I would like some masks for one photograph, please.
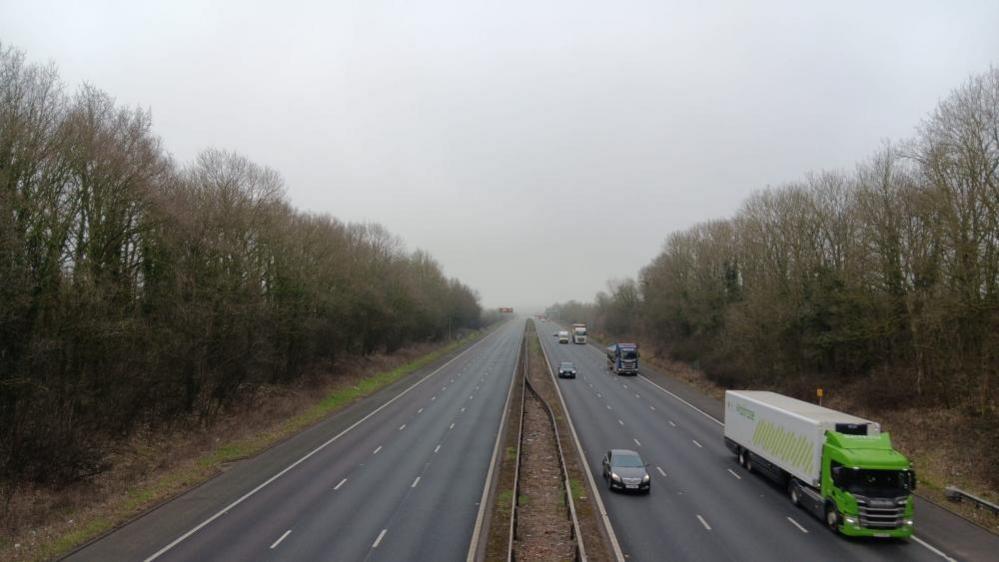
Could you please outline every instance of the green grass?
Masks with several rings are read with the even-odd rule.
[[[570,479],[570,484],[572,495],[574,502],[579,502],[585,495],[585,489],[579,481],[575,479]]]
[[[35,560],[46,560],[60,557],[79,545],[126,521],[154,502],[161,501],[215,475],[223,464],[251,457],[261,452],[279,441],[312,425],[348,404],[370,395],[407,375],[420,369],[447,354],[482,337],[483,332],[478,331],[396,368],[365,378],[358,384],[349,388],[339,389],[303,412],[282,422],[275,427],[251,437],[223,444],[210,453],[160,476],[153,483],[131,490],[125,497],[111,503],[109,515],[81,521],[78,527],[41,546]],[[0,547],[7,547],[1,541]]]
[[[506,448],[506,460],[511,461],[516,459],[517,450],[516,447],[510,446]]]
[[[511,510],[511,504],[513,496],[513,490],[504,490],[497,495],[496,505],[499,512],[504,515],[509,515]]]

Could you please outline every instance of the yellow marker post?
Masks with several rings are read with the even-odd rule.
[[[817,393],[818,401],[820,407],[822,403],[822,399],[824,395],[824,392],[822,388],[817,388],[816,395]]]

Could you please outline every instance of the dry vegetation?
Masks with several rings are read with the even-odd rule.
[[[410,345],[444,340],[448,335],[481,325],[481,310],[475,292],[446,275],[426,252],[405,252],[400,241],[378,225],[345,224],[329,216],[300,212],[288,204],[279,174],[238,155],[210,148],[185,167],[174,163],[152,131],[149,110],[118,107],[111,96],[89,85],[67,95],[54,67],[31,64],[21,52],[0,43],[0,523],[10,529],[24,505],[38,503],[60,513],[80,489],[109,487],[107,494],[123,493],[113,487],[127,475],[143,473],[172,446],[198,448],[196,434],[207,435],[254,405],[284,403],[271,396],[293,397],[314,372],[342,372],[358,358],[393,352]]]
[[[514,545],[515,559],[522,560],[569,561],[575,559],[575,546],[565,493],[557,443],[548,413],[541,401],[532,392],[527,392],[524,405],[525,409],[516,541]]]

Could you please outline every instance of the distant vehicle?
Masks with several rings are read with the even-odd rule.
[[[637,375],[639,368],[639,353],[637,344],[631,343],[616,343],[606,348],[607,361],[608,369],[619,375]]]
[[[892,448],[889,433],[881,433],[878,423],[768,391],[741,391],[725,391],[724,442],[738,457],[740,463],[750,472],[757,470],[785,486],[792,504],[802,506],[826,522],[828,527],[845,535],[855,536],[907,538],[913,534],[913,513],[916,478],[908,459]]]
[[[573,362],[564,361],[561,362],[558,370],[558,374],[559,378],[576,378],[577,371]]]
[[[622,449],[612,449],[606,453],[602,461],[604,478],[611,490],[617,489],[627,491],[650,493],[651,479],[646,469],[647,465],[636,451]]]
[[[572,339],[574,344],[587,344],[587,331],[586,324],[582,323],[577,323],[572,325]]]
[[[564,330],[557,332],[558,343],[562,344],[563,343],[568,344],[570,340],[569,332]]]

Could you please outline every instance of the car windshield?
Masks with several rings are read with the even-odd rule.
[[[613,458],[612,465],[616,467],[631,468],[637,468],[645,466],[641,458],[637,455],[627,454],[622,455],[615,455]]]
[[[561,368],[566,369],[574,369],[574,364],[571,362],[562,362],[561,364]]]

